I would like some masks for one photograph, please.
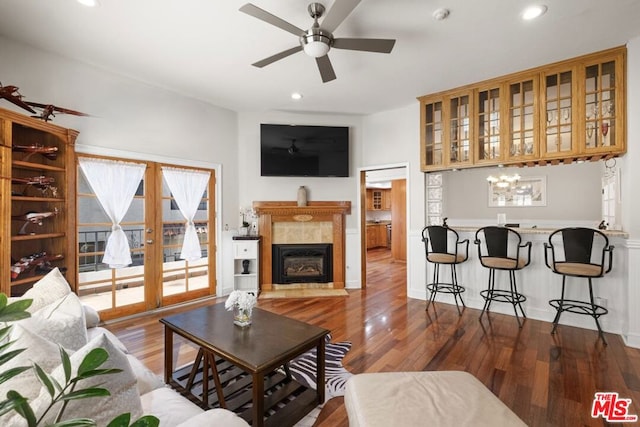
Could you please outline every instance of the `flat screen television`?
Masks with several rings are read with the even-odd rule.
[[[261,153],[261,176],[314,177],[349,177],[349,127],[266,124],[261,124],[261,135],[260,139]]]

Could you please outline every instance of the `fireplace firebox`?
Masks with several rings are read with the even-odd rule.
[[[328,283],[333,281],[332,256],[332,244],[274,244],[272,247],[272,265],[273,283],[280,284],[307,283]]]

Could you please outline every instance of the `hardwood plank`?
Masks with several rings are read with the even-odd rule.
[[[464,370],[473,374],[530,426],[603,426],[605,421],[589,416],[595,391],[617,391],[621,397],[632,399],[631,413],[640,415],[640,350],[626,347],[619,335],[607,334],[608,346],[603,346],[596,331],[566,326],[562,326],[551,336],[551,323],[527,319],[519,329],[513,316],[491,313],[478,320],[480,310],[466,308],[459,317],[455,305],[438,303],[426,313],[424,301],[406,298],[406,264],[392,262],[389,249],[367,250],[368,266],[366,290],[348,290],[349,297],[276,299],[259,300],[258,307],[329,329],[334,341],[351,341],[353,345],[343,361],[346,368],[353,373],[391,371]],[[133,353],[158,374],[163,373],[163,330],[158,318],[191,308],[186,306],[106,325]],[[335,398],[326,403],[315,426],[349,426],[343,398]],[[178,353],[179,364],[192,361],[196,354],[193,349],[181,348]],[[213,303],[222,299],[198,302],[196,306]]]

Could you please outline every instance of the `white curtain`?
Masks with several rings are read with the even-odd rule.
[[[162,167],[163,175],[168,186],[179,209],[186,221],[186,228],[180,258],[189,261],[196,261],[202,257],[200,244],[193,221],[209,181],[210,176],[210,172]]]
[[[102,262],[108,264],[110,268],[120,268],[128,266],[132,263],[129,245],[125,232],[121,228],[120,223],[127,212],[146,169],[145,164],[89,158],[79,158],[80,167],[102,207],[112,223],[112,232],[108,238]]]

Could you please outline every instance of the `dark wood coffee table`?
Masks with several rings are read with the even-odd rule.
[[[325,348],[325,336],[331,331],[257,308],[253,309],[253,320],[250,326],[243,328],[233,325],[233,314],[220,303],[160,319],[165,326],[165,382],[206,409],[216,407],[223,407],[234,411],[254,426],[292,426],[319,404],[324,402]],[[318,353],[316,390],[308,388],[294,380],[289,374],[287,362],[315,347]],[[193,364],[174,370],[173,352],[174,334],[179,335],[199,348],[196,359]]]

